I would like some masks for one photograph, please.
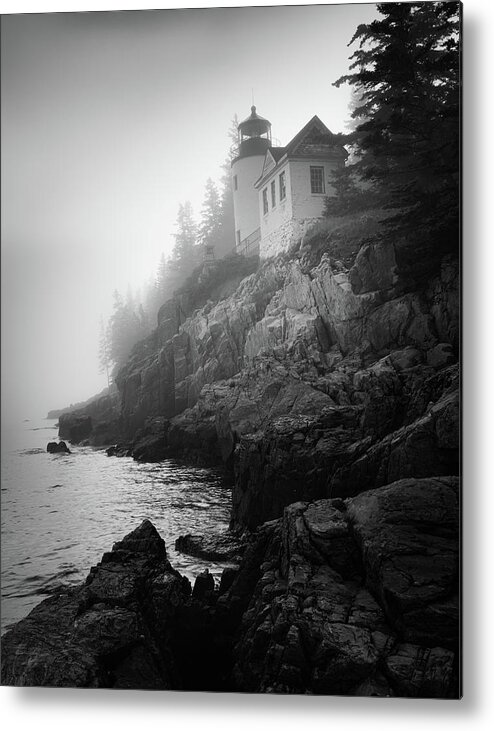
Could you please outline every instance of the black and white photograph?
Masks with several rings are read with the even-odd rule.
[[[1,16],[2,249],[1,606],[1,685],[18,687],[370,698],[377,707],[389,699],[458,701],[463,696],[461,488],[461,237],[462,2],[443,1],[12,13]]]

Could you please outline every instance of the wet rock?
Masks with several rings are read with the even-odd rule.
[[[188,534],[175,539],[175,549],[180,552],[203,559],[211,561],[229,561],[238,562],[243,554],[245,547],[245,543],[231,533],[224,533],[208,535]]]
[[[224,572],[218,592],[208,569],[197,577],[191,597],[189,583],[168,564],[164,543],[149,520],[116,544],[92,570],[84,585],[55,593],[4,636],[2,643],[2,681],[9,685],[50,685],[55,686],[174,689],[450,698],[458,696],[458,481],[456,477],[403,480],[346,500],[332,499],[295,503],[286,508],[282,518],[262,525],[248,544],[239,569]]]
[[[70,450],[64,441],[57,442],[48,442],[46,451],[49,453],[66,453],[71,454]]]
[[[143,428],[137,431],[133,442],[132,451],[132,455],[137,461],[150,462],[157,462],[166,458],[168,449],[167,442],[168,420],[162,417],[155,417],[147,420]]]
[[[236,688],[251,692],[312,693],[446,698],[459,696],[455,671],[458,651],[458,478],[452,477],[417,480],[403,480],[346,500],[326,500],[290,505],[282,518],[260,528],[230,589],[218,600],[218,611],[242,613],[234,652]]]
[[[107,456],[111,457],[115,456],[116,457],[125,457],[132,456],[132,448],[130,444],[116,444],[106,449]]]
[[[174,618],[190,592],[190,586],[167,562],[165,544],[150,522],[145,520],[138,528],[116,544],[91,571],[84,585],[46,599],[2,638],[2,683],[9,685],[72,687],[143,688],[162,689],[181,686],[170,646]]]

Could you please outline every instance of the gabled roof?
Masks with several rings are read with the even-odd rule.
[[[276,166],[277,162],[284,156],[286,148],[278,147],[270,147],[266,152],[261,173],[261,178],[263,177]]]
[[[335,136],[319,118],[316,114],[295,136],[286,147],[270,147],[266,153],[261,175],[255,183],[255,187],[262,185],[265,179],[275,168],[280,167],[287,158],[325,158],[329,156],[334,159],[346,159],[348,154],[344,147],[335,140]]]
[[[292,156],[299,156],[303,157],[307,156],[320,155],[323,151],[326,154],[330,151],[337,156],[346,158],[348,154],[343,146],[335,141],[335,136],[317,116],[316,114],[295,136],[286,147],[287,155]]]

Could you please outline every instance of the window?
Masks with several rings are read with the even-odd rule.
[[[267,188],[266,188],[262,191],[263,207],[263,213],[265,216],[268,212],[268,197]]]
[[[324,167],[317,167],[311,166],[310,171],[311,193],[316,194],[325,193],[324,182]]]
[[[274,208],[276,205],[276,187],[274,179],[271,183],[271,197],[272,207]]]
[[[240,230],[237,230],[236,233],[237,246],[239,246],[241,242],[241,235]]]
[[[284,200],[286,197],[286,182],[285,173],[284,171],[280,173],[279,178],[279,195],[280,201]]]
[[[239,190],[238,189],[238,182],[237,175],[235,175],[233,179],[233,186],[235,191]]]

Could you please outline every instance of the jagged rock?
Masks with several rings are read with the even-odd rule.
[[[232,567],[228,567],[223,570],[221,575],[219,589],[218,591],[219,595],[222,595],[228,591],[232,585],[235,579],[238,574],[238,569]]]
[[[452,256],[444,257],[440,267],[431,262],[415,281],[412,260],[402,242],[364,245],[349,268],[326,254],[305,267],[302,260],[279,257],[267,263],[240,284],[236,291],[216,304],[208,303],[188,317],[171,302],[164,307],[156,336],[144,342],[118,376],[124,425],[133,433],[150,415],[159,414],[170,423],[134,447],[136,459],[153,460],[176,456],[207,463],[223,462],[235,473],[232,525],[253,527],[280,515],[284,507],[294,501],[339,495],[343,497],[405,477],[450,474],[458,471],[457,408],[443,373],[455,358],[458,321],[455,311],[458,270]],[[325,423],[321,415],[332,409],[352,412],[351,421],[339,426]]]
[[[132,455],[137,461],[156,462],[160,461],[166,458],[168,449],[167,444],[167,433],[169,422],[162,417],[156,417],[147,420],[143,428],[138,431],[135,436],[132,448]]]
[[[22,685],[209,690],[451,698],[458,697],[457,659],[458,645],[458,477],[403,480],[346,500],[332,499],[291,504],[281,519],[264,524],[249,543],[239,569],[224,572],[218,592],[207,569],[197,577],[191,597],[190,584],[167,563],[165,544],[148,520],[113,546],[80,587],[59,590],[5,635],[2,641],[2,683],[9,685]]]
[[[232,526],[253,528],[263,522],[278,517],[285,506],[298,500],[310,500],[331,496],[345,497],[407,477],[457,474],[459,466],[459,402],[457,366],[451,366],[435,374],[433,369],[418,363],[415,350],[394,352],[364,369],[356,367],[356,363],[341,376],[332,373],[327,377],[326,386],[334,402],[344,403],[343,394],[347,394],[353,405],[328,407],[312,416],[270,418],[266,428],[237,437],[235,456],[235,481],[233,492]]]
[[[369,244],[362,246],[357,255],[353,266],[349,273],[349,277],[353,291],[357,294],[379,290],[388,290],[397,284],[398,279],[396,258],[392,242],[385,243]]]
[[[98,687],[162,689],[181,686],[170,647],[173,622],[179,607],[185,602],[190,592],[190,585],[167,562],[165,544],[150,522],[145,520],[138,528],[116,544],[90,572],[85,584],[46,599],[2,638],[2,683],[9,685],[72,687]]]
[[[57,442],[49,442],[47,445],[47,453],[66,453],[71,454],[70,450],[64,441]]]
[[[236,688],[251,692],[313,693],[447,698],[458,696],[455,655],[458,651],[458,478],[444,478],[403,480],[347,500],[321,500],[311,504],[299,503],[286,507],[283,518],[260,528],[229,590],[218,601],[218,612],[243,615],[234,652]]]
[[[62,413],[59,418],[59,437],[67,440],[74,444],[81,444],[85,442],[93,446],[103,446],[116,442],[119,437],[119,416],[120,400],[118,394],[112,393],[87,401],[83,408]]]
[[[210,574],[208,569],[204,569],[204,571],[197,575],[192,592],[192,597],[195,599],[202,599],[209,593],[214,591],[215,585],[214,581],[214,577]]]

